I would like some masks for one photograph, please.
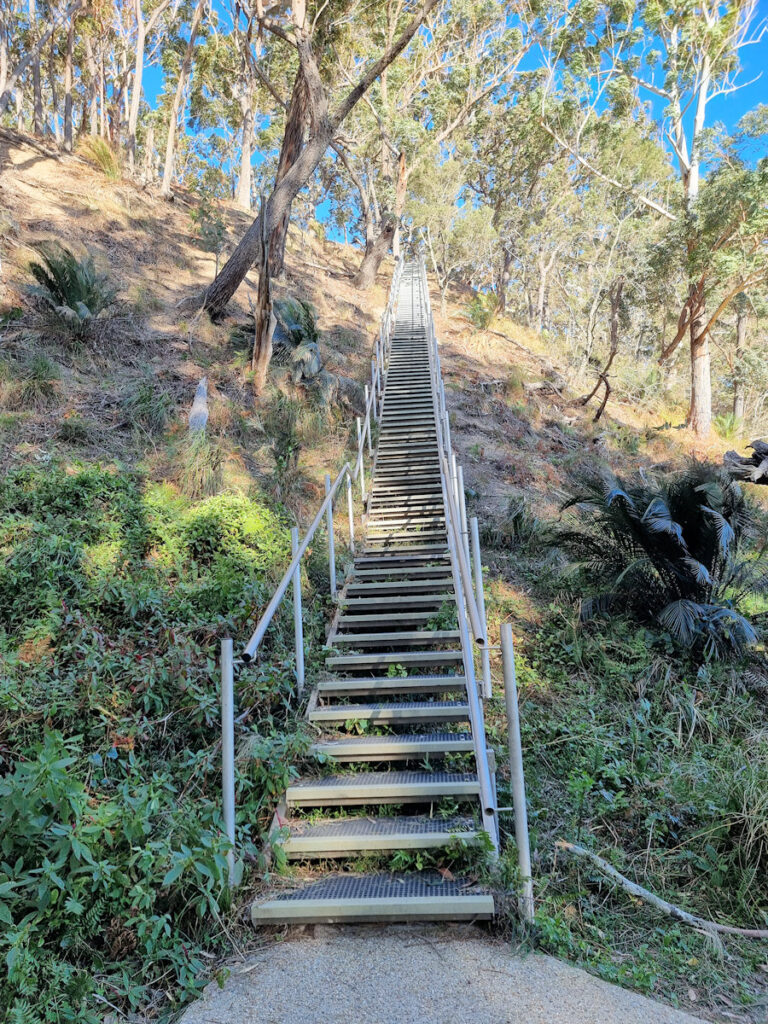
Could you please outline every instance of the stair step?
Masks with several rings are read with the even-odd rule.
[[[401,664],[405,667],[413,665],[425,665],[429,666],[446,665],[458,665],[463,664],[463,658],[461,650],[437,650],[429,651],[370,652],[365,654],[340,655],[327,658],[325,663],[328,668],[343,671],[354,668],[370,667],[375,668],[380,666]]]
[[[358,816],[345,819],[330,819],[310,825],[300,819],[289,820],[290,835],[282,844],[288,859],[343,857],[365,853],[403,849],[433,849],[447,846],[459,836],[463,842],[470,844],[477,841],[479,834],[471,818],[459,817],[436,819],[423,816],[383,817],[366,817]]]
[[[400,644],[425,644],[447,642],[460,639],[460,632],[456,630],[417,630],[413,631],[384,632],[374,633],[355,633],[351,634],[337,633],[333,638],[332,643],[334,647],[342,644],[352,644],[356,646],[372,644],[381,644],[385,646]]]
[[[342,723],[349,720],[385,723],[405,723],[457,722],[468,721],[469,705],[459,701],[424,701],[416,702],[343,705],[329,705],[316,707],[308,715],[309,721],[316,723]]]
[[[339,696],[370,696],[402,694],[407,693],[419,694],[461,692],[465,690],[466,680],[464,675],[423,675],[415,676],[336,678],[321,681],[318,685],[318,693]]]
[[[428,803],[447,797],[469,798],[478,796],[480,791],[477,776],[473,773],[455,773],[432,771],[353,772],[348,775],[331,775],[318,779],[301,780],[289,786],[286,792],[286,802],[288,806],[300,807],[321,806],[356,806],[411,802]]]
[[[386,736],[368,736],[336,738],[319,741],[310,748],[312,753],[330,756],[339,761],[362,761],[405,760],[424,757],[441,757],[448,753],[472,753],[474,749],[471,735],[467,733],[447,733],[405,734]],[[346,707],[356,708],[355,704]]]
[[[342,617],[351,619],[361,615],[368,617],[368,612],[373,613],[373,609],[391,609],[397,607],[411,610],[401,614],[427,614],[432,609],[436,609],[447,603],[455,603],[455,597],[453,592],[443,591],[434,593],[424,594],[389,596],[363,596],[345,595],[340,600],[340,605],[346,609]],[[397,621],[397,614],[388,614],[388,620]]]

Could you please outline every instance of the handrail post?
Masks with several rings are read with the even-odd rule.
[[[335,550],[334,539],[333,516],[333,501],[328,502],[327,515],[328,546],[329,556],[329,571],[330,589],[331,597],[335,600],[337,591],[336,580]],[[326,497],[330,494],[331,490],[330,474],[325,474],[325,491]]]
[[[481,660],[483,684],[483,695],[486,700],[492,696],[492,686],[490,670],[490,653],[488,649],[488,635],[484,593],[483,575],[480,550],[478,520],[476,516],[470,520],[472,548],[472,559],[474,567],[476,600],[482,624],[485,631],[485,643],[481,650]]]
[[[222,780],[223,814],[226,834],[232,848],[227,852],[228,877],[229,885],[234,886],[235,858],[234,854],[235,836],[235,773],[234,750],[234,685],[233,640],[227,637],[221,639],[221,707],[222,729]]]
[[[352,477],[348,471],[346,481],[349,530],[349,543],[350,551],[354,556],[355,552],[354,523],[354,511],[352,485]]]
[[[294,633],[295,637],[296,676],[298,693],[302,694],[305,678],[302,603],[300,562],[296,565],[293,578]],[[298,528],[294,526],[291,530],[291,546],[292,558],[297,555],[299,544],[299,533]]]
[[[506,706],[508,725],[508,740],[518,862],[522,888],[519,904],[520,913],[524,921],[531,923],[534,918],[533,890],[522,751],[512,628],[510,622],[501,625],[501,642]]]

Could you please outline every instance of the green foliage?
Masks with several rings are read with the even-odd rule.
[[[288,298],[274,302],[276,314],[292,338],[295,345],[302,345],[308,342],[317,343],[319,339],[317,324],[317,314],[310,302],[296,298]]]
[[[299,430],[300,405],[281,392],[277,392],[262,419],[262,425],[265,433],[269,439],[269,452],[274,462],[274,479],[278,496],[284,496],[298,480],[298,462],[302,446]]]
[[[177,480],[184,493],[191,497],[202,497],[216,493],[222,485],[224,456],[221,446],[215,438],[210,437],[205,430],[189,431],[180,443],[177,453]]]
[[[41,410],[56,404],[59,398],[61,374],[59,366],[44,355],[38,354],[29,357],[17,365],[15,372],[15,380],[11,382],[6,403],[15,408]]]
[[[741,420],[731,412],[729,413],[717,415],[714,420],[715,428],[720,436],[726,440],[732,441],[743,435],[743,424]]]
[[[158,385],[154,376],[147,374],[143,379],[139,380],[123,399],[122,404],[126,416],[130,424],[141,429],[151,436],[161,435],[167,426],[173,410],[173,404],[170,395]]]
[[[24,468],[8,475],[0,484],[0,753],[0,953],[9,975],[0,989],[0,1019],[95,1022],[103,1019],[104,998],[128,1012],[165,1016],[205,983],[209,963],[200,953],[216,951],[227,906],[226,854],[217,795],[219,716],[214,657],[220,635],[244,635],[288,558],[288,531],[264,504],[239,494],[224,494],[195,504],[166,486],[148,485],[140,477],[96,466],[74,470]],[[252,722],[256,753],[238,766],[239,843],[257,862],[259,835],[268,825],[272,802],[309,741],[293,727],[290,715],[292,625],[277,622],[268,639],[261,664],[243,672],[238,681],[239,710]]]
[[[468,319],[477,329],[485,329],[490,327],[494,320],[498,309],[498,298],[493,292],[478,292],[464,308]]]
[[[97,271],[90,255],[80,260],[66,247],[55,241],[39,242],[33,247],[40,258],[40,262],[32,262],[29,269],[38,284],[29,288],[30,293],[40,300],[44,308],[60,328],[75,339],[84,339],[93,327],[95,318],[113,303],[116,292],[109,284],[108,276]]]
[[[110,181],[119,181],[122,176],[121,166],[117,155],[105,139],[94,136],[88,136],[81,146],[82,151],[86,157],[94,162]]]
[[[217,183],[212,183],[208,180],[208,176],[204,174],[202,179],[195,183],[194,190],[199,203],[189,213],[202,249],[215,255],[215,266],[218,273],[219,258],[226,242],[226,223],[223,217],[219,203],[220,195],[220,190]]]
[[[613,610],[628,611],[642,620],[654,621],[682,645],[699,650],[708,658],[740,654],[758,639],[754,628],[739,610],[748,596],[768,591],[768,576],[759,557],[742,552],[754,521],[740,488],[717,469],[695,462],[688,470],[656,481],[644,478],[631,486],[623,481],[593,479],[563,507],[575,511],[575,527],[560,532],[555,539],[574,558],[579,580],[594,592],[581,603],[583,618]]]

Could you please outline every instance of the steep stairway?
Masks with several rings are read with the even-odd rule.
[[[477,759],[486,757],[481,705],[470,689],[475,683],[467,629],[461,627],[459,567],[447,524],[445,462],[441,457],[434,353],[430,351],[429,309],[424,276],[417,263],[403,267],[383,391],[377,444],[365,524],[365,540],[340,597],[328,641],[327,671],[311,695],[307,716],[319,733],[312,751],[319,756],[317,776],[301,778],[288,788],[278,818],[288,859],[295,861],[351,861],[366,855],[390,855],[398,851],[432,851],[456,842],[475,843],[496,827],[482,806]],[[462,879],[447,881],[435,871],[362,874],[326,873],[320,880],[253,905],[254,924],[318,921],[475,919],[493,916],[493,898]]]

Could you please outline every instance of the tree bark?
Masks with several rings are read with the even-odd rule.
[[[292,93],[287,112],[285,131],[279,156],[275,185],[277,187],[297,161],[302,151],[308,108],[308,97],[307,86],[303,71],[300,66],[295,78]],[[283,273],[286,241],[290,219],[291,200],[285,206],[277,220],[273,222],[269,241],[270,255],[270,272],[273,277],[278,277]]]
[[[294,32],[299,56],[308,86],[309,106],[312,113],[312,132],[298,158],[272,192],[264,210],[268,229],[289,209],[292,201],[314,172],[341,124],[370,86],[387,66],[404,50],[438,0],[423,0],[416,13],[398,38],[383,55],[363,72],[354,88],[346,95],[334,112],[330,115],[317,63],[313,53],[308,35],[304,29]],[[229,259],[203,296],[203,306],[213,318],[221,314],[261,251],[261,213],[248,229]]]
[[[746,314],[740,309],[737,314],[736,331],[736,343],[735,362],[733,408],[733,417],[735,421],[740,422],[744,420],[745,404],[745,384],[743,374],[743,359],[745,350],[746,332]]]
[[[65,152],[71,152],[73,147],[73,70],[74,30],[75,21],[73,17],[68,24],[64,74],[64,146]]]
[[[44,119],[43,108],[40,54],[36,47],[38,36],[38,23],[36,5],[36,0],[29,0],[29,16],[32,29],[32,45],[34,52],[32,63],[33,107],[33,135],[40,137],[43,133],[43,123]]]
[[[690,407],[686,424],[700,438],[707,438],[711,431],[712,419],[711,380],[709,334],[704,330],[705,322],[703,317],[697,317],[692,320],[690,328],[691,386]]]
[[[251,192],[252,170],[251,166],[253,127],[254,123],[253,108],[253,88],[249,84],[241,104],[242,116],[242,130],[240,168],[236,197],[237,204],[242,210],[251,211]]]
[[[388,251],[394,235],[397,222],[392,214],[385,216],[382,228],[374,242],[367,250],[353,283],[356,288],[364,290],[370,287],[374,282],[381,263]]]
[[[196,37],[200,27],[205,0],[198,0],[190,25],[190,33],[182,62],[169,118],[168,133],[163,176],[161,188],[161,195],[167,198],[171,193],[171,185],[173,173],[176,133],[180,109],[185,87],[189,76]]]
[[[262,230],[261,247],[261,262],[257,306],[254,316],[255,322],[254,344],[251,365],[254,374],[253,381],[254,392],[259,395],[264,387],[271,358],[273,337],[276,322],[272,307],[270,284],[270,265],[269,252],[270,244],[267,232],[267,219],[263,201],[260,213],[260,222]]]

